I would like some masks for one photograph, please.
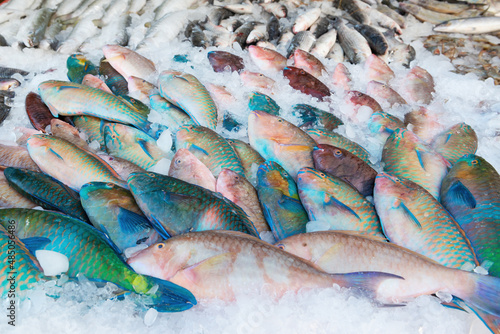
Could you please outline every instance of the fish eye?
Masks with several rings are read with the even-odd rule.
[[[113,187],[114,185],[114,184],[110,182],[106,184],[108,188],[109,187]]]
[[[318,174],[322,177],[325,177],[325,174],[323,173]]]
[[[283,121],[281,119],[277,119],[279,120],[277,121],[281,123]]]
[[[334,151],[334,155],[335,157],[339,157],[342,156],[342,152],[341,151],[337,149],[337,150]]]
[[[155,174],[151,172],[146,174],[149,176],[154,177],[155,177]]]
[[[474,165],[478,164],[478,161],[479,160],[475,159],[471,161],[471,164]]]
[[[175,161],[177,162],[175,163],[179,164],[183,161],[180,159],[179,159]]]
[[[163,243],[159,243],[157,246],[158,250],[159,249],[163,248],[164,244]]]
[[[275,246],[282,250],[286,249],[285,248],[284,244],[279,244]]]
[[[112,135],[112,138],[115,139],[116,139],[116,135]]]

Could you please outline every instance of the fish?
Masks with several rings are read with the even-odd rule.
[[[177,71],[168,70],[161,73],[158,79],[158,84],[160,95],[171,103],[185,111],[192,119],[196,125],[200,125],[208,128],[214,131],[217,124],[217,108],[213,100],[203,84],[193,75]]]
[[[200,47],[205,48],[209,46],[209,41],[201,26],[200,27],[200,23],[195,21],[190,21],[184,32],[185,36],[190,40],[192,45],[195,47]]]
[[[73,116],[73,121],[77,129],[87,137],[88,142],[97,141],[102,149],[105,147],[104,135],[103,137],[102,129],[106,123],[103,119],[96,117],[84,115]]]
[[[349,71],[345,65],[341,63],[337,64],[331,77],[333,85],[344,90],[344,91],[348,91],[351,90],[350,85],[352,81],[351,75]]]
[[[309,31],[300,31],[294,35],[292,34],[287,46],[286,51],[286,57],[289,58],[294,52],[298,48],[308,52],[310,51],[315,42],[315,38],[313,34]],[[282,44],[286,44],[283,40],[286,36],[283,34],[279,43]]]
[[[432,75],[430,74],[424,69],[418,66],[416,66],[410,70],[406,76],[403,82],[400,93],[402,93],[404,98],[409,102],[418,103],[429,104],[433,99],[433,93],[435,93],[434,82]]]
[[[380,31],[373,27],[369,25],[363,24],[354,25],[354,28],[365,37],[374,55],[382,56],[387,54],[389,47],[387,42],[384,36]]]
[[[386,84],[373,80],[368,83],[366,91],[367,95],[372,97],[381,105],[388,102],[389,107],[399,104],[399,105],[403,105],[407,104],[406,100],[401,97],[396,91]]]
[[[231,72],[241,72],[245,67],[242,58],[226,51],[221,51],[217,50],[215,51],[211,51],[207,53],[208,59],[212,67],[215,72],[223,72],[227,70]]]
[[[116,252],[109,240],[100,232],[93,227],[79,220],[54,212],[25,209],[1,209],[0,214],[0,224],[6,227],[14,220],[15,235],[20,239],[37,237],[47,241],[41,249],[54,251],[64,254],[68,259],[72,259],[69,264],[68,276],[73,277],[80,273],[91,279],[111,282],[126,290],[145,295],[151,298],[148,306],[152,307],[161,312],[172,312],[186,310],[196,305],[196,299],[189,291],[172,283],[135,273],[122,259]],[[159,287],[149,292],[155,285]]]
[[[126,79],[117,71],[113,68],[109,62],[105,61],[105,58],[103,57],[100,62],[99,67],[99,74],[105,78],[105,82],[107,86],[111,89],[114,94],[119,95],[128,95],[128,83]]]
[[[223,169],[219,175],[216,182],[216,191],[240,207],[248,216],[248,217],[255,227],[259,235],[263,232],[267,232],[271,230],[264,217],[258,197],[257,191],[251,183],[245,178],[229,169]]]
[[[319,7],[315,8],[312,8],[301,14],[295,19],[295,22],[292,28],[293,33],[296,34],[299,32],[309,29],[316,20],[320,17],[321,13],[321,9]]]
[[[138,53],[128,48],[117,45],[108,45],[102,46],[102,50],[105,57],[105,62],[109,62],[116,71],[126,79],[131,76],[134,76],[145,80],[149,80],[153,76],[156,71],[154,63]]]
[[[384,238],[378,217],[374,207],[367,199],[352,186],[348,183],[337,177],[311,168],[301,168],[298,174],[297,181],[298,192],[302,203],[311,221],[321,221],[328,225],[328,229],[335,230],[353,230],[365,234]]]
[[[337,39],[337,31],[334,29],[330,29],[329,31],[322,35],[318,37],[317,38],[316,42],[311,50],[311,54],[316,55],[320,57],[326,57],[328,53],[333,47],[334,46]]]
[[[151,109],[157,111],[160,115],[163,124],[165,124],[174,134],[179,130],[181,126],[186,125],[193,125],[195,124],[192,118],[183,110],[177,107],[162,97],[158,94],[154,94],[150,96],[150,101]]]
[[[41,171],[37,164],[33,160],[30,156],[28,150],[24,147],[20,146],[16,146],[6,145],[0,143],[0,166],[7,167],[11,167],[28,169],[37,172],[41,172]]]
[[[406,128],[403,122],[398,118],[392,115],[382,111],[377,111],[373,113],[368,121],[368,128],[372,134],[377,134],[381,142],[385,142],[389,136],[393,133],[395,129],[400,128]]]
[[[105,82],[100,79],[96,76],[92,74],[86,74],[83,79],[81,83],[84,85],[95,88],[100,89],[108,93],[114,94],[113,93],[109,87],[105,84]]]
[[[116,245],[121,252],[130,247],[134,247],[140,244],[151,245],[161,240],[160,235],[156,232],[135,202],[134,198],[130,192],[112,183],[96,182],[91,182],[82,186],[80,191],[81,205],[88,216],[90,221],[94,227],[107,235]]]
[[[248,21],[246,22],[245,22],[235,30],[233,35],[232,36],[230,45],[233,45],[234,43],[238,43],[242,49],[246,46],[246,42],[250,34],[258,23],[254,21]]]
[[[102,130],[107,151],[111,155],[127,160],[144,169],[148,169],[152,167],[161,159],[166,156],[165,152],[158,146],[155,139],[143,132],[135,128],[123,124],[115,123],[107,123],[103,126]]]
[[[257,174],[257,185],[256,187],[264,216],[271,229],[276,240],[280,240],[294,234],[306,232],[306,223],[309,221],[308,216],[300,200],[296,184],[294,180],[278,163],[271,161],[267,161],[260,165]]]
[[[98,157],[102,159],[106,163],[119,175],[122,180],[127,180],[130,174],[134,172],[145,172],[145,170],[137,165],[132,163],[127,160],[102,153],[98,153]]]
[[[85,150],[92,151],[92,149],[88,145],[86,141],[80,137],[79,131],[74,127],[68,123],[55,118],[51,120],[50,131],[52,135],[63,139]]]
[[[500,248],[498,242],[500,231],[499,217],[500,211],[500,194],[499,189],[500,177],[494,167],[483,158],[474,154],[469,154],[458,159],[443,180],[441,188],[441,203],[456,220],[470,241],[479,261],[488,271],[490,275],[500,277]]]
[[[0,91],[11,91],[16,88],[20,86],[21,84],[17,79],[13,78],[0,78]]]
[[[326,130],[331,131],[343,124],[342,120],[337,117],[331,113],[322,110],[306,104],[297,104],[292,106],[292,115],[299,118],[301,121],[298,125],[301,129],[314,128],[323,128]]]
[[[287,59],[277,51],[255,45],[250,45],[248,48],[248,54],[251,60],[263,71],[267,71],[280,72],[286,67]]]
[[[389,46],[389,50],[387,59],[388,63],[400,63],[405,67],[409,68],[410,64],[416,57],[416,52],[414,48],[410,45],[406,44],[396,37],[395,32],[391,30],[387,30],[384,34]]]
[[[320,129],[310,129],[305,132],[314,139],[317,144],[326,144],[344,149],[352,153],[360,158],[367,163],[370,163],[370,156],[369,152],[358,144],[341,135],[337,133],[324,130]]]
[[[318,170],[339,178],[351,185],[356,189],[364,196],[372,196],[375,179],[377,172],[368,164],[360,158],[345,149],[325,144],[318,144],[313,151],[314,168]]]
[[[262,93],[258,92],[252,92],[249,97],[249,101],[248,106],[250,110],[259,110],[264,111],[272,115],[276,116],[280,116],[281,109],[274,99]]]
[[[82,84],[83,78],[88,74],[97,75],[97,70],[94,64],[90,61],[82,54],[73,54],[68,57],[66,64],[67,70],[67,76],[70,81],[78,84]]]
[[[164,238],[193,231],[221,229],[235,230],[251,234],[258,237],[258,233],[246,214],[241,208],[221,195],[201,187],[169,176],[149,172],[147,173],[133,173],[128,180],[131,191],[138,205],[148,218],[154,227],[160,234]]]
[[[284,67],[283,73],[284,77],[288,79],[291,87],[305,94],[310,95],[316,98],[321,101],[324,101],[324,98],[330,96],[331,93],[328,87],[316,78],[302,69],[296,67],[290,66]]]
[[[443,22],[442,21],[438,22],[436,26],[432,29],[437,32],[453,33],[474,34],[482,34],[495,32],[500,30],[500,18],[497,16],[477,16],[479,17],[459,18],[453,19]]]
[[[475,154],[478,146],[478,140],[477,135],[473,128],[463,122],[457,124],[434,138],[431,144],[434,150],[439,153],[453,165],[455,164],[457,160],[465,155],[471,154]]]
[[[25,104],[26,112],[30,121],[30,122],[35,129],[45,132],[45,129],[50,125],[51,121],[54,117],[51,113],[49,109],[43,102],[40,96],[33,92],[31,92],[26,95]]]
[[[418,5],[413,4],[404,2],[399,3],[399,8],[408,13],[413,15],[419,20],[423,22],[428,22],[435,25],[439,24],[444,21],[448,21],[457,18],[455,15],[446,14],[426,9]]]
[[[351,108],[350,112],[348,116],[353,122],[357,123],[362,122],[367,118],[368,113],[370,117],[374,112],[383,110],[382,108],[376,100],[370,96],[361,92],[353,90],[349,90],[345,95],[344,100]],[[367,111],[360,112],[361,107],[368,107]]]
[[[9,224],[5,227],[0,224],[0,242],[5,247],[0,254],[0,275],[4,278],[0,285],[0,297],[4,300],[13,296],[20,298],[24,298],[27,291],[33,288],[38,282],[50,279],[43,274],[42,268],[34,255],[27,249],[25,245],[14,233],[14,225]]]
[[[42,82],[39,86],[39,92],[43,102],[48,106],[53,116],[63,115],[67,116],[84,115],[97,117],[111,121],[132,125],[143,130],[148,131],[150,124],[145,115],[138,113],[128,106],[125,102],[114,95],[95,88],[90,87],[79,84],[68,82],[51,80]]]
[[[127,78],[129,94],[132,96],[136,97],[143,103],[147,104],[150,100],[150,96],[157,93],[157,87],[151,83],[143,79],[133,76]]]
[[[420,107],[405,114],[404,119],[405,126],[412,131],[422,140],[426,143],[430,144],[435,137],[446,130],[446,128],[442,123],[442,119],[440,114],[434,111],[424,107]]]
[[[381,173],[376,178],[374,190],[374,203],[381,222],[384,233],[391,242],[421,254],[443,265],[453,268],[461,268],[465,265],[478,265],[475,254],[471,248],[470,244],[463,231],[455,220],[433,196],[423,188],[408,179],[401,178],[385,173]]]
[[[38,172],[10,167],[4,169],[4,176],[11,187],[26,198],[47,210],[51,210],[58,211],[86,222],[89,220],[82,207],[78,193],[49,176]]]
[[[22,25],[18,32],[18,36],[22,36],[20,39],[26,46],[31,47],[37,47],[44,36],[44,33],[48,25],[55,10],[51,8],[40,8],[35,11],[31,16],[28,22]]]
[[[383,148],[382,157],[382,161],[384,164],[384,171],[397,177],[403,177],[418,184],[439,200],[439,190],[443,179],[448,171],[450,165],[448,161],[439,154],[426,145],[412,132],[403,128],[398,128],[389,136]]]
[[[57,50],[59,45],[59,41],[56,36],[63,30],[64,26],[61,19],[56,17],[51,20],[46,28],[44,32],[43,38],[39,44],[39,48],[46,50]]]
[[[321,77],[324,71],[326,72],[326,68],[321,62],[321,61],[311,54],[305,51],[300,49],[296,49],[293,54],[294,66],[304,70],[310,74],[317,78]]]
[[[249,144],[259,152],[264,159],[277,162],[295,179],[299,169],[303,167],[313,167],[312,154],[312,149],[316,144],[312,138],[305,132],[291,123],[277,116],[274,116],[262,111],[254,110],[249,114],[248,128]]]
[[[21,194],[16,190],[12,187],[11,187],[6,178],[4,174],[4,171],[0,170],[0,208],[33,208],[38,205],[32,201]]]
[[[287,17],[288,11],[287,7],[283,4],[274,2],[262,2],[264,3],[259,3],[259,4],[264,10],[273,14],[278,18],[282,18]]]
[[[395,76],[392,70],[381,58],[374,54],[367,57],[365,64],[365,69],[366,75],[369,80],[373,80],[388,84]]]
[[[316,39],[329,31],[330,25],[330,20],[326,17],[320,17],[320,18],[316,20],[310,28],[309,30],[312,32]]]
[[[227,139],[228,142],[232,147],[237,154],[241,161],[244,171],[245,177],[249,180],[255,179],[256,171],[256,166],[260,166],[265,160],[254,148],[247,143],[240,140],[234,139]]]
[[[343,21],[340,17],[333,17],[332,20],[334,26],[337,31],[337,39],[342,47],[345,54],[351,63],[356,64],[360,63],[364,61],[372,54],[371,49],[365,37],[355,30],[355,29],[347,27]]]
[[[242,71],[240,74],[240,78],[242,82],[245,87],[257,88],[261,88],[266,92],[272,92],[274,88],[275,82],[274,80],[268,77],[261,73],[248,71]]]
[[[404,303],[414,300],[416,296],[441,292],[448,293],[463,300],[477,311],[482,310],[491,315],[498,315],[498,305],[495,301],[500,284],[497,278],[446,267],[439,264],[426,257],[394,244],[344,231],[326,231],[295,235],[279,242],[276,246],[287,252],[311,262],[327,273],[343,273],[359,271],[378,271],[396,275],[404,278],[381,286],[376,292],[376,300],[387,305]]]
[[[168,173],[169,176],[191,183],[215,192],[216,180],[211,171],[192,153],[188,149],[182,148],[177,150],[172,159]]]
[[[79,191],[83,184],[93,181],[111,182],[123,187],[127,187],[127,183],[120,179],[118,174],[101,159],[97,156],[57,137],[39,134],[31,136],[27,142],[27,148],[30,156],[45,174],[47,174],[68,186],[74,190]]]
[[[443,3],[439,1],[431,0],[409,0],[409,3],[419,5],[427,9],[438,12],[443,13],[456,14],[460,14],[470,8],[469,4],[463,3]]]
[[[186,148],[198,158],[201,162],[207,166],[216,178],[224,168],[230,169],[243,176],[244,170],[239,157],[229,143],[222,137],[214,131],[202,126],[187,125],[181,127],[179,131],[176,133],[175,142],[176,149]]]
[[[398,277],[381,273],[356,273],[341,275],[324,273],[308,262],[257,239],[240,233],[223,231],[207,231],[180,235],[141,251],[128,260],[128,264],[137,271],[174,282],[191,290],[197,299],[204,304],[212,300],[233,301],[237,295],[245,294],[250,295],[262,292],[280,299],[286,292],[296,292],[303,289],[325,288],[337,284],[342,287],[352,287],[369,295],[387,280],[391,280]]]
[[[268,40],[269,36],[267,30],[267,25],[262,23],[257,23],[246,39],[246,43],[247,45],[254,44],[261,40]]]

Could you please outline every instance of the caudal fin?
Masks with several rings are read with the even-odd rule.
[[[197,304],[196,298],[194,296],[190,291],[180,286],[165,280],[160,279],[148,276],[146,276],[149,280],[158,285],[158,289],[150,296],[152,299],[152,305],[147,305],[154,308],[160,312],[178,312],[186,310]]]
[[[461,297],[468,306],[475,309],[478,308],[487,313],[500,317],[500,278],[492,276],[475,274],[471,273],[474,277],[476,283],[475,290],[468,296]]]
[[[405,279],[402,277],[397,275],[381,272],[353,272],[355,273],[339,274],[331,274],[339,285],[343,287],[351,287],[359,290],[361,294],[376,300],[377,295],[377,291],[381,283],[388,279]]]

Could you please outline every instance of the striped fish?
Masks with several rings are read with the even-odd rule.
[[[433,139],[432,146],[435,151],[439,153],[453,165],[460,158],[468,154],[475,154],[478,146],[478,139],[476,134],[472,127],[463,122],[455,125],[446,131],[440,134]]]
[[[25,147],[19,146],[12,146],[0,144],[0,166],[9,167],[21,168],[28,169],[33,171],[40,172],[40,169],[30,156],[28,151]]]
[[[259,153],[252,147],[248,144],[240,140],[236,139],[227,139],[228,143],[232,146],[235,151],[240,159],[245,172],[246,179],[251,179],[255,178],[256,168],[252,173],[252,166],[257,165],[255,166],[260,166],[265,161]]]
[[[87,137],[88,142],[91,142],[95,140],[100,144],[101,148],[105,147],[104,135],[103,137],[102,129],[106,121],[100,118],[83,115],[80,116],[74,116],[73,119],[75,126],[79,131],[79,132],[84,133]]]
[[[306,131],[318,144],[326,144],[344,149],[354,154],[360,158],[367,163],[370,163],[368,151],[356,143],[337,133],[324,130],[320,129],[310,129]]]

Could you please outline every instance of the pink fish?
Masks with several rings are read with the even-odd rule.
[[[198,158],[187,149],[181,148],[176,153],[172,159],[168,175],[179,179],[202,187],[215,192],[216,179],[215,178],[207,166],[202,163]]]

